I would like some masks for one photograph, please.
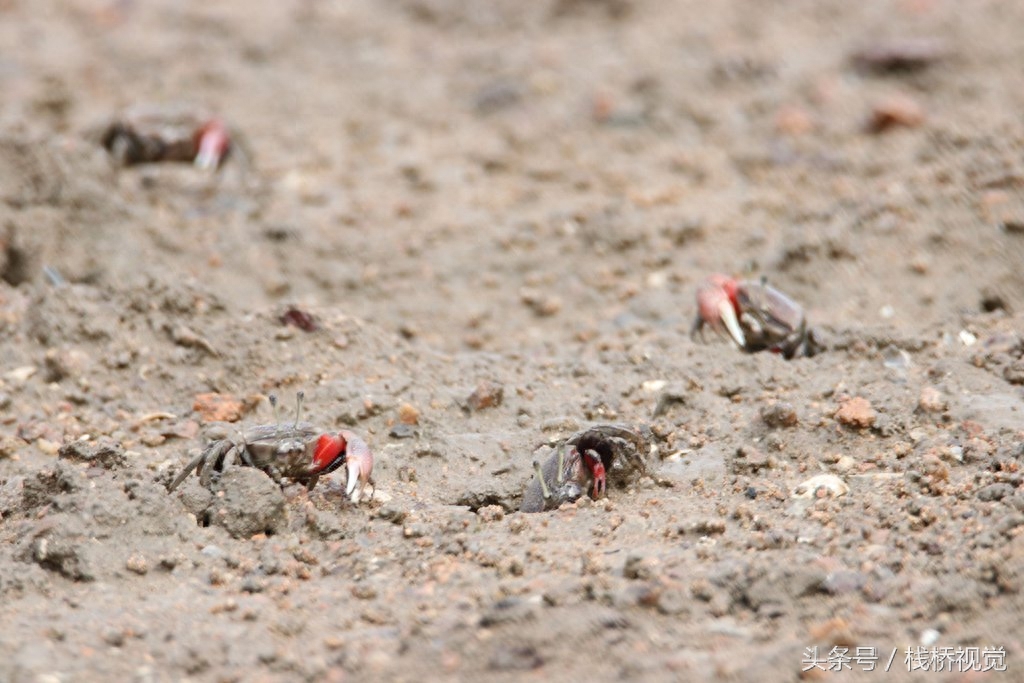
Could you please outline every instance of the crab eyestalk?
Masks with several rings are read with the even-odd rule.
[[[268,399],[274,414],[276,432],[280,432],[281,422],[278,401],[276,394],[269,394]]]
[[[551,492],[545,480],[543,470],[541,464],[538,460],[534,459],[533,464],[536,476],[541,488],[542,495],[545,500],[549,500],[551,497]]]
[[[295,423],[292,429],[297,429],[300,421],[301,412],[302,406],[304,399],[304,392],[300,390],[296,395],[296,410]]]

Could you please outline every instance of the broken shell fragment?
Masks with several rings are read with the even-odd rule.
[[[803,482],[794,489],[792,496],[796,498],[809,499],[823,497],[839,497],[849,493],[849,487],[841,478],[832,474],[819,474]]]

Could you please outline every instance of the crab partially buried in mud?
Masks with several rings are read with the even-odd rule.
[[[346,494],[353,502],[358,503],[367,484],[372,485],[373,455],[365,441],[347,429],[331,434],[299,420],[304,393],[298,392],[297,397],[296,417],[293,425],[282,425],[279,418],[274,424],[252,426],[234,437],[216,441],[189,462],[168,487],[169,492],[174,490],[195,470],[203,487],[209,487],[212,479],[227,467],[236,463],[261,470],[282,486],[288,481],[305,484],[310,491],[314,488],[320,477],[345,465],[347,471]],[[277,414],[276,397],[270,396],[270,401]]]
[[[812,356],[820,350],[814,331],[808,328],[802,307],[786,295],[768,284],[765,277],[758,281],[740,280],[721,274],[712,274],[698,286],[696,297],[698,312],[690,336],[701,333],[705,324],[720,334],[726,334],[741,350],[750,353],[766,350],[782,354],[787,360],[797,356]]]
[[[188,162],[203,170],[217,170],[232,149],[231,135],[221,119],[185,105],[171,105],[165,106],[141,105],[128,109],[103,129],[100,141],[118,164],[126,166],[144,163],[169,161]]]
[[[652,437],[647,427],[634,428],[624,425],[596,425],[579,432],[554,446],[553,451],[543,464],[534,460],[535,475],[524,493],[520,509],[523,512],[539,512],[555,509],[567,502],[574,502],[589,491],[592,498],[597,499],[605,494],[609,483],[619,486],[625,486],[647,473]]]

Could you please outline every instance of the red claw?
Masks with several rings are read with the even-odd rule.
[[[205,170],[217,169],[230,147],[230,138],[227,128],[220,119],[211,119],[196,132],[196,142],[197,152],[194,161],[196,167]]]
[[[593,478],[593,498],[598,499],[605,493],[606,487],[606,469],[600,456],[596,451],[587,449],[583,455],[583,462],[589,470]]]
[[[316,473],[324,472],[330,470],[336,461],[340,458],[344,459],[347,443],[345,439],[341,435],[327,434],[325,433],[320,436],[316,446],[313,458],[313,468]]]
[[[739,283],[735,278],[720,274],[713,274],[700,284],[697,291],[698,317],[695,332],[702,324],[707,324],[718,333],[727,333],[740,348],[746,347],[746,339],[739,322],[738,314],[740,309],[738,297]]]
[[[592,470],[594,478],[594,482],[593,497],[596,499],[604,495],[606,488],[606,474],[604,466],[601,462],[598,462],[594,465]]]

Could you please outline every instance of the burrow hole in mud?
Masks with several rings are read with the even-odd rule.
[[[197,525],[204,528],[210,527],[212,523],[212,517],[213,513],[210,511],[206,511],[197,517]],[[262,532],[266,537],[276,536],[276,529],[268,527],[262,530]]]
[[[474,513],[478,512],[480,508],[496,505],[501,507],[507,512],[511,512],[507,500],[500,496],[492,494],[488,494],[471,501],[460,502],[460,504],[466,504],[470,511]]]
[[[1006,311],[1008,310],[1008,306],[1004,298],[999,293],[983,293],[980,303],[980,307],[983,312],[990,313],[1001,310]]]

